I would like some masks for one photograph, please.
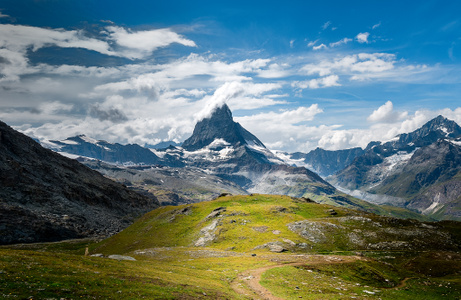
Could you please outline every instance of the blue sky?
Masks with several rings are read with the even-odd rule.
[[[183,141],[191,134],[196,121],[224,102],[230,106],[236,120],[257,136],[271,149],[306,152],[315,148],[338,149],[362,146],[373,140],[387,140],[400,133],[412,131],[439,114],[461,123],[461,77],[460,73],[461,49],[461,3],[456,1],[175,1],[1,0],[0,5],[0,119],[31,136],[41,139],[61,139],[78,134],[120,143],[154,144],[163,140]]]

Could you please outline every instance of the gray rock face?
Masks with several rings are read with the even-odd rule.
[[[355,148],[334,151],[317,148],[313,150],[306,154],[306,153],[297,152],[290,155],[291,159],[303,159],[304,164],[312,166],[312,170],[322,176],[328,176],[333,174],[343,169],[347,166],[352,163],[355,158],[361,155],[365,152],[362,148],[359,147]]]
[[[159,206],[158,201],[140,195],[86,167],[75,160],[64,157],[50,150],[45,149],[33,140],[0,122],[0,244],[54,241],[65,239],[95,236],[105,236],[113,234],[128,226],[136,217]]]

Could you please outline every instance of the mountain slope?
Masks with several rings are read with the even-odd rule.
[[[217,109],[208,117],[198,122],[195,127],[193,135],[183,143],[184,151],[177,154],[184,158],[187,165],[198,167],[224,179],[233,181],[251,193],[282,194],[298,197],[304,196],[309,197],[313,195],[337,195],[336,189],[313,172],[303,167],[294,167],[286,164],[265,147],[263,143],[239,124],[233,121],[232,114],[229,107],[225,104]]]
[[[81,163],[99,172],[105,176],[123,184],[138,192],[147,196],[157,198],[162,205],[177,205],[212,200],[222,194],[228,193],[233,194],[247,194],[247,192],[234,183],[209,174],[199,169],[186,167],[182,168],[176,168],[157,166],[141,166],[123,167],[111,165],[98,161],[90,160],[86,160]]]
[[[458,187],[461,183],[458,175],[461,171],[461,144],[458,139],[461,135],[461,129],[455,122],[439,116],[413,132],[401,135],[392,141],[382,144],[373,144],[365,154],[356,158],[352,164],[328,179],[331,183],[350,190],[359,190],[375,194],[396,197],[394,201],[390,198],[389,204],[400,205],[440,219],[452,219],[461,220],[461,205],[460,198],[461,194]]]
[[[322,176],[328,176],[333,174],[349,165],[355,158],[363,154],[364,150],[358,147],[354,148],[334,151],[317,148],[313,150],[306,154],[306,153],[297,152],[289,155],[291,160],[300,160],[297,164],[305,165],[310,168],[317,173]]]
[[[117,232],[130,224],[134,218],[159,206],[158,200],[147,198],[129,190],[125,187],[106,178],[73,159],[69,159],[42,147],[32,139],[12,129],[4,123],[0,123],[0,244],[26,242],[53,241],[63,239],[91,236],[105,236]]]

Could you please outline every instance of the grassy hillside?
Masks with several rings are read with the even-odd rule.
[[[412,220],[404,220],[379,216],[370,213],[311,202],[306,199],[272,195],[255,195],[248,196],[225,196],[212,201],[175,207],[162,207],[147,214],[121,233],[106,240],[92,248],[92,252],[100,252],[106,254],[126,253],[135,250],[156,247],[172,247],[211,246],[219,250],[249,251],[267,248],[272,244],[278,244],[288,250],[297,252],[371,249],[379,247],[379,243],[397,248],[395,241],[400,242],[402,248],[411,246],[429,248],[436,244],[439,249],[445,248],[452,249],[455,242],[445,235],[448,230],[435,224],[429,225]]]
[[[370,297],[384,299],[460,299],[461,293],[460,222],[427,223],[385,217],[359,211],[313,203],[306,200],[274,195],[252,195],[248,196],[225,196],[212,201],[174,207],[162,207],[147,214],[121,233],[99,242],[87,241],[0,247],[0,298],[41,298],[152,299],[262,299],[268,295],[286,299],[366,299]],[[133,261],[113,260],[107,257],[111,254],[129,255],[137,260]],[[92,254],[103,253],[102,257],[84,256],[86,246]]]

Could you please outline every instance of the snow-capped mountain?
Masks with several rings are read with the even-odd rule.
[[[306,168],[290,166],[268,149],[259,139],[233,120],[231,110],[225,104],[216,108],[210,116],[198,122],[195,127],[192,136],[183,143],[181,147],[173,146],[163,149],[149,149],[136,145],[123,145],[94,140],[84,136],[79,136],[60,141],[50,141],[42,144],[49,148],[67,155],[71,154],[99,160],[119,165],[159,165],[169,167],[185,168],[189,174],[203,172],[222,180],[221,184],[222,190],[235,191],[234,183],[238,185],[245,192],[256,193],[286,194],[293,196],[333,196],[341,198],[336,189],[316,174]],[[126,178],[117,178],[117,174],[126,174],[122,172],[112,172],[110,176],[123,182]],[[171,178],[162,177],[164,183]],[[346,199],[342,202],[354,206]],[[160,188],[162,187],[161,180],[157,180]],[[175,172],[171,172],[174,177]]]
[[[374,194],[390,196],[389,204],[404,206],[439,219],[461,219],[460,207],[461,187],[461,164],[460,147],[461,127],[455,122],[439,116],[413,132],[399,135],[394,139],[383,144],[375,142],[368,146],[364,154],[358,157],[349,166],[327,179],[333,184],[350,191],[358,190]]]
[[[175,158],[165,155],[161,158],[156,155],[154,150],[148,149],[139,145],[135,144],[122,145],[118,143],[110,143],[102,140],[98,140],[82,135],[68,138],[60,141],[54,140],[41,142],[43,146],[65,155],[69,154],[91,158],[111,163],[130,165],[153,165],[157,164],[180,167],[184,165]]]
[[[235,182],[250,192],[288,194],[294,196],[301,196],[314,190],[313,183],[323,187],[323,193],[334,194],[336,190],[316,174],[304,168],[293,167],[286,164],[269,150],[260,140],[237,123],[233,121],[232,114],[229,107],[225,104],[217,109],[208,117],[198,122],[195,127],[192,136],[183,143],[182,148],[176,147],[176,155],[180,156],[186,165],[200,168],[221,178]],[[160,156],[162,154],[155,152]]]

